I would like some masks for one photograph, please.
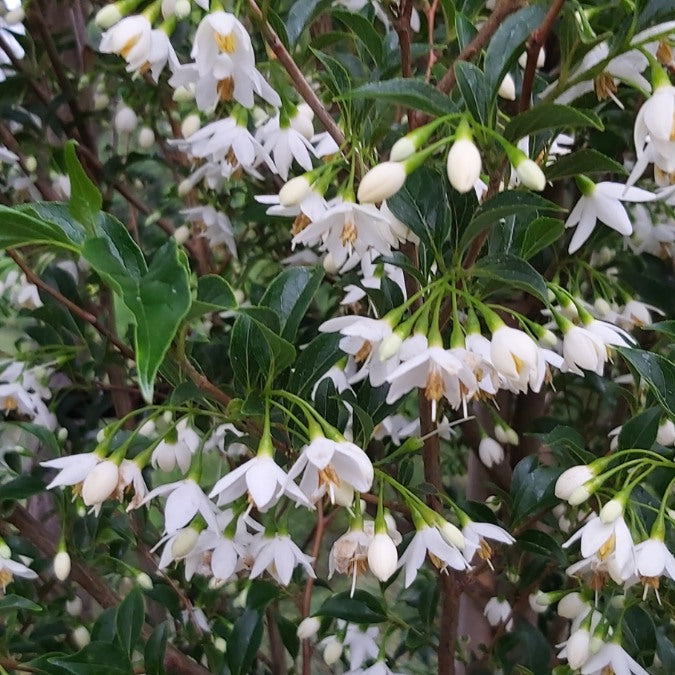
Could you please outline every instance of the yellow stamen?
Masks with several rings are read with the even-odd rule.
[[[664,65],[669,65],[673,59],[672,49],[668,43],[664,41],[661,41],[658,46],[656,53],[656,57],[659,62]]]
[[[295,236],[301,232],[307,227],[311,224],[311,220],[302,212],[295,218],[291,228],[291,233]]]
[[[348,244],[352,244],[357,238],[358,233],[355,225],[353,221],[349,221],[344,224],[340,237],[340,241],[344,247]]]
[[[428,375],[427,380],[427,384],[425,390],[425,397],[427,401],[439,401],[443,394],[443,381],[440,372],[436,369],[432,369]]]
[[[372,350],[372,344],[366,340],[358,351],[354,356],[355,362],[360,363],[366,360],[370,354]]]
[[[617,91],[617,86],[613,78],[604,72],[595,78],[594,83],[594,88],[596,96],[600,101],[608,99],[613,94]]]
[[[219,33],[215,33],[215,39],[216,43],[221,51],[225,53],[231,54],[235,51],[237,42],[234,32],[232,32],[226,35],[223,35]]]
[[[3,567],[0,570],[0,588],[4,591],[7,585],[12,582],[13,576],[12,574],[7,568]]]
[[[119,52],[120,56],[127,59],[128,55],[133,48],[137,43],[140,38],[140,35],[135,35],[128,40],[122,47]]]
[[[16,399],[12,396],[6,396],[4,400],[3,408],[7,412],[15,411],[18,407],[18,403]]]
[[[234,88],[234,81],[232,77],[228,77],[218,81],[217,86],[217,92],[219,97],[219,101],[231,101]]]
[[[610,536],[602,545],[598,550],[598,556],[600,560],[604,560],[610,555],[614,552],[616,543],[616,536],[613,532]]]
[[[524,362],[517,356],[514,354],[512,354],[512,359],[513,359],[517,374],[520,375],[523,370],[524,366]]]

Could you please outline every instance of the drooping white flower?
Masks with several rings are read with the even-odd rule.
[[[200,440],[199,436],[189,424],[189,420],[186,416],[178,422],[174,430],[170,431],[157,446],[152,454],[151,461],[155,468],[159,467],[162,471],[171,472],[177,464],[183,474],[188,471],[193,456],[199,446]]]
[[[380,650],[380,646],[378,642],[379,630],[378,626],[370,626],[366,628],[350,623],[347,626],[343,643],[349,650],[348,655],[349,666],[352,671],[362,668],[369,659],[374,659],[378,657]]]
[[[647,99],[638,112],[635,122],[634,139],[637,158],[636,164],[631,175],[631,179],[637,178],[642,172],[649,161],[654,162],[663,172],[668,174],[675,170],[675,140],[673,132],[675,109],[675,86],[668,84],[657,87],[651,97]]]
[[[645,202],[653,200],[658,196],[643,189],[632,187],[627,187],[623,184],[610,182],[603,182],[595,184],[584,176],[579,176],[577,179],[584,192],[577,203],[570,213],[565,224],[566,228],[576,227],[575,231],[568,249],[570,253],[576,252],[587,240],[591,235],[596,225],[598,220],[625,236],[629,236],[633,230],[627,211],[620,201],[637,202]]]
[[[496,464],[499,464],[504,458],[504,449],[500,443],[496,440],[486,436],[480,440],[478,451],[479,457],[484,465],[489,468]]]
[[[58,487],[75,485],[84,481],[87,476],[96,465],[104,459],[100,454],[93,452],[89,453],[82,453],[40,462],[41,467],[57,469],[60,471],[47,486],[47,489]]]
[[[490,344],[490,361],[500,374],[509,380],[527,388],[528,383],[533,391],[539,391],[537,387],[540,357],[538,347],[532,338],[521,330],[502,325],[493,332]]]
[[[37,573],[25,565],[21,563],[12,560],[8,557],[0,556],[0,590],[4,592],[8,584],[12,582],[14,576],[29,579],[35,579],[38,577]]]
[[[211,491],[209,498],[219,496],[219,504],[228,504],[237,499],[248,492],[251,501],[259,510],[264,511],[275,503],[284,494],[296,502],[309,508],[313,508],[306,496],[279,466],[275,462],[272,456],[263,453],[247,461],[218,480]]]
[[[207,239],[212,246],[225,245],[235,259],[237,259],[237,250],[231,223],[230,219],[225,213],[218,211],[210,205],[205,205],[182,210],[181,214],[185,216],[190,221],[199,224],[200,228],[199,234]]]
[[[457,547],[452,545],[442,537],[438,529],[425,524],[419,526],[405,551],[399,558],[398,567],[404,569],[405,580],[404,584],[406,588],[412,584],[428,553],[434,565],[443,570],[448,567],[458,570],[468,569],[469,564]]]
[[[389,535],[385,532],[375,532],[368,549],[368,563],[370,570],[379,581],[386,582],[393,575],[397,568],[398,556],[395,543]]]
[[[564,471],[558,478],[555,485],[555,493],[556,497],[567,501],[576,490],[590,480],[595,477],[596,473],[589,465],[576,465]]]
[[[360,203],[374,203],[381,202],[389,198],[401,189],[406,179],[407,174],[404,163],[389,161],[378,164],[366,173],[361,180],[358,189],[357,198]]]
[[[289,170],[294,160],[307,171],[312,170],[312,161],[311,156],[315,154],[314,148],[305,135],[294,127],[291,121],[285,122],[281,120],[278,114],[270,119],[256,131],[256,138],[261,144],[267,154],[272,157],[274,166],[283,180],[287,180]]]
[[[245,434],[239,430],[231,423],[224,423],[215,428],[204,444],[204,451],[208,452],[217,449],[221,452],[232,458],[238,458],[246,454],[249,450],[247,445],[238,441],[226,443],[228,433],[235,437],[241,437]]]
[[[251,580],[261,575],[266,569],[270,575],[282,585],[287,586],[291,579],[294,568],[298,565],[302,566],[310,578],[316,578],[312,565],[314,558],[303,553],[287,534],[277,534],[269,538],[266,534],[261,534],[251,543],[251,554],[254,560],[250,575]]]
[[[505,628],[509,632],[513,626],[512,611],[510,603],[505,599],[501,599],[497,597],[492,597],[487,602],[484,609],[484,614],[488,622],[492,626],[497,626],[501,623],[506,622]]]
[[[494,524],[469,521],[463,526],[462,531],[465,541],[463,553],[467,561],[471,562],[476,553],[492,567],[491,559],[493,551],[491,547],[486,540],[489,539],[510,545],[514,543],[515,539],[504,529]]]
[[[582,675],[594,675],[601,672],[609,672],[639,675],[649,675],[648,671],[643,668],[616,642],[610,642],[603,645],[598,652],[588,658],[581,667],[581,671]]]
[[[598,336],[581,326],[571,326],[565,333],[563,341],[563,353],[566,369],[579,375],[583,376],[583,370],[589,370],[601,376],[608,356],[605,344]]]
[[[643,599],[645,599],[649,588],[653,588],[657,596],[661,575],[675,581],[675,558],[661,538],[653,536],[635,546],[634,553],[635,553],[636,571],[644,585],[644,592]]]
[[[118,477],[118,482],[113,494],[114,498],[118,499],[122,501],[125,493],[129,490],[133,490],[133,496],[127,508],[127,511],[138,508],[148,491],[143,476],[141,467],[135,461],[131,460],[123,459],[119,466]]]
[[[113,461],[106,459],[96,464],[89,472],[82,483],[81,494],[83,501],[86,506],[91,506],[94,513],[98,515],[103,504],[116,490],[119,480],[119,465]]]
[[[331,548],[329,556],[329,580],[336,571],[352,577],[351,594],[355,590],[357,575],[366,573],[368,550],[371,538],[363,529],[362,526],[354,526],[336,540]]]
[[[314,503],[327,493],[334,504],[335,502],[335,491],[343,482],[360,492],[367,492],[372,485],[374,472],[371,461],[362,449],[345,439],[335,440],[327,438],[322,435],[317,435],[303,449],[298,459],[288,474],[289,480],[293,480],[302,473],[303,475],[298,488]]]

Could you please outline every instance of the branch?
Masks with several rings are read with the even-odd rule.
[[[322,102],[318,97],[288,51],[283,44],[275,31],[267,21],[262,11],[255,0],[249,0],[249,6],[252,12],[261,23],[263,34],[270,48],[284,68],[295,85],[298,92],[314,112],[338,146],[342,147],[345,142],[345,137]]]
[[[51,296],[77,316],[91,325],[112,344],[116,347],[121,354],[127,358],[133,359],[134,355],[133,351],[118,339],[111,330],[99,322],[96,316],[84,310],[63,295],[57,290],[47,284],[33,272],[24,259],[15,251],[11,249],[7,249],[7,254],[19,267],[24,273],[27,279],[33,284]]]
[[[39,521],[34,518],[22,506],[16,505],[14,510],[7,520],[17,528],[23,537],[36,547],[46,558],[53,558],[57,550],[56,544],[52,537]],[[73,557],[71,561],[71,569],[70,578],[77,583],[104,608],[120,605],[121,599],[110,587],[109,583],[95,573],[81,561]],[[164,664],[167,672],[179,675],[206,675],[207,671],[200,665],[168,643],[164,659]],[[144,626],[143,633],[146,638],[151,634],[150,626]]]
[[[527,49],[527,59],[526,66],[523,78],[519,108],[520,112],[524,112],[530,107],[534,77],[539,53],[545,44],[549,33],[552,28],[557,16],[561,10],[565,0],[554,0],[539,28],[532,33]]]

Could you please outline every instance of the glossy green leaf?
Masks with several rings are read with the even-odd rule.
[[[518,535],[517,540],[518,544],[522,549],[534,554],[545,557],[554,561],[561,565],[565,565],[565,556],[560,544],[554,537],[547,533],[540,530],[528,529]]]
[[[361,41],[376,64],[380,65],[383,57],[381,38],[370,21],[360,14],[339,9],[335,9],[330,13],[333,18],[347,27],[352,33],[355,39]]]
[[[84,228],[71,214],[67,204],[59,202],[33,202],[15,207],[22,212],[44,221],[53,226],[61,230],[67,238],[74,246],[80,248],[86,237],[86,232]]]
[[[205,275],[198,278],[197,298],[192,303],[187,319],[195,318],[207,313],[220,312],[237,308],[237,302],[233,290],[227,281],[221,277],[216,275]]]
[[[338,333],[321,333],[308,344],[305,348],[300,351],[289,381],[289,389],[302,397],[309,396],[314,383],[345,355],[339,348],[339,343],[343,336]]]
[[[164,675],[165,671],[163,665],[166,648],[169,635],[169,621],[164,621],[155,628],[146,643],[144,653],[144,665],[146,675]]]
[[[516,256],[509,254],[498,254],[500,255],[487,256],[479,259],[472,269],[473,275],[498,282],[502,285],[518,288],[524,290],[545,302],[547,298],[547,287],[544,278],[526,261]]]
[[[655,442],[660,421],[663,415],[663,411],[660,406],[655,406],[644,411],[623,424],[618,439],[618,446],[620,450],[636,448],[645,449],[650,449]]]
[[[19,611],[42,612],[44,607],[24,597],[14,594],[8,594],[0,598],[0,614],[12,611]]]
[[[459,247],[463,250],[474,237],[493,225],[503,218],[514,215],[540,211],[562,211],[561,207],[550,201],[534,193],[520,190],[509,190],[495,195],[482,204],[475,212],[471,221],[460,237]]]
[[[539,104],[534,107],[512,118],[505,128],[503,134],[506,139],[515,142],[526,136],[542,131],[552,129],[592,127],[601,130],[605,127],[597,114],[589,110],[583,110],[563,105],[553,104]]]
[[[296,0],[291,7],[289,11],[286,23],[286,30],[290,44],[294,46],[304,29],[311,19],[322,7],[330,5],[330,0]]]
[[[559,157],[554,163],[544,169],[548,181],[552,181],[575,176],[579,174],[611,173],[626,174],[625,168],[619,163],[596,150],[592,149],[583,149],[576,152]]]
[[[102,197],[100,192],[84,170],[76,154],[76,141],[70,140],[64,145],[64,155],[66,167],[70,181],[70,197],[68,206],[71,213],[90,233],[94,232],[99,213],[102,207]]]
[[[639,605],[634,605],[626,610],[622,615],[621,628],[622,642],[626,650],[643,666],[647,667],[651,665],[656,645],[656,632],[654,622],[650,613],[646,608]]]
[[[292,341],[295,337],[299,326],[324,276],[324,270],[319,267],[290,267],[281,272],[271,283],[264,295],[260,304],[273,310],[278,316],[280,321],[281,337]]]
[[[563,220],[544,216],[536,218],[529,223],[525,229],[520,244],[520,255],[526,260],[532,257],[540,251],[551,245],[563,235],[565,229]]]
[[[490,95],[484,73],[475,65],[467,61],[457,61],[455,64],[455,73],[458,87],[468,110],[474,118],[474,119],[483,124],[488,124],[488,119],[489,97]]]
[[[127,595],[118,607],[115,620],[117,637],[125,651],[131,656],[138,641],[144,622],[144,613],[145,615],[143,596],[138,586],[135,586]]]
[[[315,615],[342,619],[348,622],[370,624],[386,621],[386,611],[379,599],[363,590],[356,590],[352,598],[347,590],[329,597],[317,611]]]
[[[242,675],[247,672],[250,665],[255,657],[262,640],[263,630],[262,614],[258,611],[247,607],[243,613],[234,623],[227,645],[227,659],[231,675]]]
[[[656,331],[668,336],[675,342],[675,320],[663,320],[643,327],[646,330]]]
[[[85,647],[75,654],[66,656],[57,656],[49,658],[47,661],[75,675],[133,675],[133,670],[127,654],[115,643],[92,641]]]
[[[74,251],[78,251],[78,245],[74,243],[65,231],[56,224],[37,217],[35,210],[31,212],[0,205],[0,248],[16,247],[31,244],[39,244],[50,245]]]
[[[521,54],[527,40],[533,31],[541,24],[547,9],[542,5],[530,5],[519,10],[505,19],[497,30],[488,44],[484,66],[488,84],[492,92],[496,92],[508,70]]]
[[[626,347],[617,347],[616,349],[645,381],[653,394],[669,415],[675,416],[675,364],[661,355],[638,349]]]
[[[388,80],[368,83],[343,94],[341,98],[346,99],[364,98],[369,99],[387,101],[418,110],[428,114],[437,116],[455,112],[457,109],[448,96],[443,94],[430,84],[421,79],[411,78],[395,78]]]
[[[528,516],[545,509],[553,507],[558,501],[554,494],[555,481],[562,471],[554,467],[540,466],[536,456],[528,456],[519,462],[514,470],[511,481],[512,509],[512,526],[516,525]]]
[[[46,483],[39,475],[31,474],[25,474],[4,483],[0,485],[0,501],[5,500],[18,500],[25,499],[33,495],[45,490]]]

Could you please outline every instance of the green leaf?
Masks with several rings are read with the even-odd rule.
[[[321,7],[331,5],[330,0],[296,0],[291,7],[289,11],[286,23],[286,30],[290,44],[294,46],[311,18],[317,14]]]
[[[21,611],[42,612],[44,607],[24,597],[14,594],[10,594],[0,598],[0,614],[12,611]]]
[[[144,653],[144,665],[146,675],[164,675],[165,671],[163,665],[169,632],[169,621],[164,621],[155,628],[146,643]]]
[[[502,218],[509,216],[542,210],[551,211],[562,211],[561,207],[532,192],[517,190],[509,190],[495,195],[482,204],[475,212],[471,221],[460,237],[459,247],[463,250],[474,237],[493,225]]]
[[[315,382],[323,375],[345,355],[339,348],[339,343],[343,336],[338,333],[322,333],[312,340],[299,354],[289,381],[289,390],[302,397],[308,396]]]
[[[234,623],[227,645],[227,657],[231,675],[241,675],[247,672],[250,665],[255,657],[262,640],[263,630],[262,614],[258,611],[247,607],[243,613]]]
[[[565,128],[575,128],[592,126],[599,130],[603,130],[604,126],[597,114],[592,111],[579,109],[557,104],[539,104],[525,112],[521,113],[513,118],[506,126],[503,134],[506,139],[514,142],[524,137],[534,133],[550,129]]]
[[[525,518],[537,511],[553,507],[558,501],[554,494],[555,481],[562,471],[558,468],[539,466],[537,456],[528,456],[519,462],[513,472],[510,489],[512,497],[512,526],[516,525]]]
[[[664,334],[668,336],[675,341],[675,320],[664,320],[643,327],[644,330],[650,330],[659,332]]]
[[[564,231],[564,222],[559,219],[544,216],[536,218],[529,223],[524,231],[520,245],[520,255],[526,260],[532,257],[538,252],[551,245],[563,235]]]
[[[47,450],[49,455],[55,457],[60,454],[60,450],[59,445],[53,432],[42,426],[26,422],[7,422],[4,424],[10,424],[19,428],[37,438],[40,443],[41,448]]]
[[[632,654],[641,665],[646,666],[651,665],[656,646],[656,632],[654,623],[649,612],[639,605],[634,605],[626,610],[622,617],[621,628],[621,634],[628,652]]]
[[[44,490],[46,484],[39,475],[31,474],[26,474],[0,485],[0,501],[5,500],[18,500],[25,499]]]
[[[382,41],[380,36],[375,29],[372,23],[362,15],[344,10],[334,9],[331,13],[332,17],[344,25],[353,32],[355,38],[361,41],[377,65],[381,65],[383,56],[382,45]]]
[[[561,565],[565,565],[565,556],[561,547],[557,540],[549,534],[540,530],[528,529],[521,533],[517,538],[518,544],[522,549],[555,561]]]
[[[505,673],[512,675],[549,675],[551,671],[551,648],[547,639],[532,623],[520,617],[515,618],[515,629],[501,636],[496,642],[494,648],[494,653]]]
[[[661,355],[638,349],[623,347],[616,347],[617,350],[645,381],[651,391],[670,416],[675,416],[675,364]]]
[[[237,308],[237,302],[233,290],[227,281],[221,277],[216,275],[205,275],[198,278],[197,299],[192,304],[187,319],[193,319],[207,313],[219,312]]]
[[[56,656],[49,658],[47,662],[62,668],[75,675],[133,675],[133,670],[128,656],[116,643],[93,641],[74,655],[66,656]]]
[[[516,256],[509,254],[500,254],[481,258],[472,268],[473,275],[495,281],[504,282],[509,286],[524,290],[545,302],[547,298],[547,287],[544,278],[526,261]]]
[[[484,68],[488,84],[492,92],[496,92],[504,77],[509,69],[522,52],[525,44],[531,33],[541,24],[546,12],[546,8],[540,4],[524,7],[505,19],[492,37],[488,46],[485,59]]]
[[[434,87],[421,79],[411,78],[395,78],[388,80],[368,83],[345,93],[340,98],[345,99],[362,98],[392,102],[405,107],[419,110],[430,115],[438,116],[456,112],[457,108],[450,98],[440,92]]]
[[[458,87],[468,110],[475,120],[483,124],[488,124],[488,119],[489,97],[490,93],[488,89],[484,73],[475,65],[467,61],[457,61],[455,64],[455,73]]]
[[[131,656],[138,641],[144,622],[144,603],[142,594],[138,586],[135,586],[124,599],[117,609],[116,618],[116,630],[117,636],[123,648]]]
[[[610,173],[626,174],[625,168],[619,163],[596,150],[590,149],[583,149],[571,154],[560,157],[552,164],[544,169],[548,181],[552,181],[575,176],[579,174]]]
[[[112,606],[105,609],[99,614],[91,629],[90,637],[92,641],[97,641],[110,642],[114,641],[117,632],[116,627],[117,607]]]
[[[663,416],[663,411],[660,407],[656,406],[644,411],[624,424],[623,425],[619,434],[618,443],[619,450],[638,448],[649,450],[655,442],[661,417]]]
[[[68,206],[71,213],[90,233],[94,231],[99,213],[102,207],[102,197],[100,192],[84,170],[77,156],[75,148],[77,143],[70,139],[64,146],[64,154],[66,167],[70,181],[70,197]]]
[[[67,204],[59,202],[33,202],[15,207],[22,212],[44,221],[61,230],[75,247],[80,247],[86,238],[86,231],[78,221],[74,219],[69,209]]]
[[[47,222],[36,216],[18,209],[0,205],[0,248],[17,247],[29,244],[40,244],[51,245],[75,251],[79,248],[70,238],[62,228],[51,222]]]
[[[316,613],[317,616],[324,616],[342,619],[350,622],[368,624],[385,622],[387,618],[386,611],[379,599],[363,590],[355,590],[353,598],[348,591],[336,594],[326,600]]]
[[[290,342],[294,339],[301,321],[305,314],[324,276],[324,270],[319,267],[292,267],[284,270],[273,280],[264,295],[260,304],[273,310],[278,315],[280,322],[281,336]]]

